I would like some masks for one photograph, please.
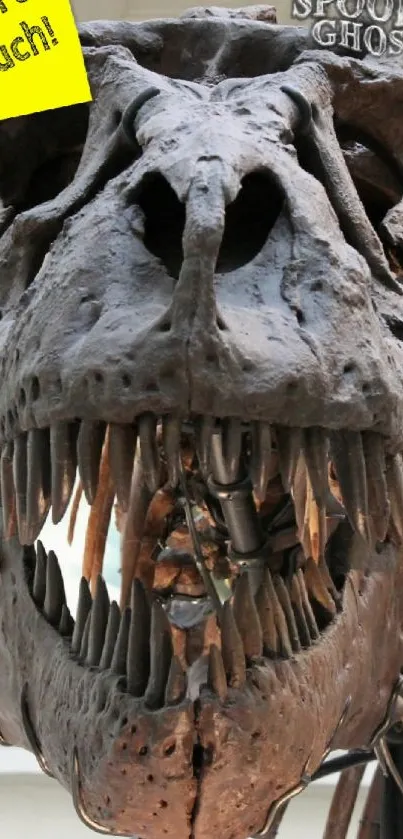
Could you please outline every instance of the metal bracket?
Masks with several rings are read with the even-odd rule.
[[[305,765],[299,783],[290,790],[286,792],[272,804],[268,812],[265,824],[262,830],[248,839],[262,839],[266,837],[272,827],[280,809],[293,798],[304,791],[314,779],[314,774],[308,773],[308,768],[312,755],[310,755]],[[346,703],[341,716],[334,731],[330,741],[327,746],[322,756],[320,764],[321,765],[331,750],[337,732],[344,721],[351,703],[351,696],[349,696]]]
[[[399,699],[402,707],[403,700],[403,678],[401,675],[396,684],[389,703],[385,719],[376,731],[371,742],[370,747],[374,752],[381,768],[384,777],[391,776],[395,782],[402,795],[403,795],[403,779],[394,762],[387,741],[387,736],[389,732],[403,717],[403,707],[399,708]]]
[[[82,797],[82,785],[80,773],[78,754],[76,746],[73,751],[72,769],[71,776],[72,799],[78,817],[83,824],[88,828],[93,831],[106,836],[132,836],[132,833],[112,832],[106,827],[93,819],[87,814]]]

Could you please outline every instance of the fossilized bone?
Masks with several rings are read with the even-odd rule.
[[[95,104],[6,121],[0,125],[1,487],[3,514],[0,579],[0,741],[32,749],[43,768],[71,791],[79,815],[97,831],[156,838],[179,837],[243,839],[267,828],[274,836],[288,800],[330,766],[322,763],[330,749],[349,749],[345,772],[333,805],[351,810],[362,771],[354,766],[375,756],[398,780],[403,763],[398,742],[389,748],[386,737],[402,716],[401,688],[403,595],[403,476],[401,459],[403,418],[403,302],[401,281],[403,148],[403,69],[400,57],[377,59],[317,51],[304,30],[230,16],[187,17],[141,24],[99,23],[83,26],[81,37]],[[56,525],[67,513],[78,473],[87,500],[92,506],[76,620],[69,615],[58,559],[37,540],[48,515]],[[110,603],[101,570],[106,528],[115,501],[122,542],[122,603]],[[387,814],[383,839],[402,836],[393,819],[399,793],[392,776],[386,783]],[[360,836],[378,829],[380,786],[378,776],[370,796]],[[326,838],[342,836],[330,819]]]

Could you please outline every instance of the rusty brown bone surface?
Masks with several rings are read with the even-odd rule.
[[[68,789],[89,827],[144,838],[244,839],[262,829],[270,806],[320,765],[327,748],[366,747],[383,719],[402,664],[403,540],[403,301],[401,280],[403,166],[402,57],[362,58],[316,50],[307,31],[271,24],[272,8],[220,14],[213,8],[192,10],[181,19],[138,24],[105,22],[83,25],[81,37],[94,103],[0,123],[0,433],[3,524],[0,552],[0,733],[5,742],[34,750],[43,767]],[[234,531],[222,541],[211,500],[220,483],[210,461],[217,436],[233,483],[242,462],[248,474],[253,509],[264,532],[266,570],[258,585],[238,579],[224,608],[192,635],[171,625],[152,587],[156,549],[161,543],[183,570],[193,543],[183,515],[167,536],[158,517],[160,499],[166,530],[184,491],[212,529],[211,540],[234,585]],[[75,624],[68,611],[58,559],[35,543],[48,514],[57,525],[67,510],[77,471],[87,502],[110,513],[115,490],[123,532],[121,609],[110,601],[103,578],[84,575]],[[268,516],[280,501],[291,511],[283,529],[271,529]],[[99,567],[106,533],[92,519]],[[179,573],[188,586],[203,584]]]

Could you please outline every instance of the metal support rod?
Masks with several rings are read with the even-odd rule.
[[[384,780],[384,789],[381,814],[381,839],[403,839],[403,796],[393,776],[389,774]],[[403,775],[403,745],[391,745],[390,751],[393,762],[401,777]]]
[[[252,484],[240,465],[235,480],[228,469],[223,454],[221,429],[216,429],[213,433],[211,441],[211,463],[213,480],[210,486],[214,494],[219,500],[221,504],[225,521],[231,538],[232,549],[237,554],[251,554],[261,547],[263,540],[257,513],[253,498]]]

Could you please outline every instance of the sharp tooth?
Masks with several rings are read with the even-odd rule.
[[[105,640],[105,633],[108,621],[110,603],[106,583],[100,574],[97,579],[96,591],[91,612],[91,617],[88,644],[88,652],[86,662],[90,666],[95,666],[99,665]]]
[[[62,608],[62,613],[58,629],[59,633],[64,637],[71,637],[74,630],[74,621],[66,604],[64,604]]]
[[[211,444],[213,430],[215,425],[215,418],[208,416],[206,417],[200,417],[197,422],[196,441],[196,448],[202,474],[206,477],[210,474],[210,466]]]
[[[328,477],[328,438],[326,432],[321,427],[312,427],[304,430],[302,444],[302,449],[306,464],[314,498],[319,508],[324,508],[326,504],[329,492]]]
[[[135,451],[137,439],[137,433],[134,426],[126,425],[110,424],[109,429],[109,462],[117,498],[122,512],[127,512],[129,503]]]
[[[121,615],[119,607],[116,601],[112,601],[110,605],[107,628],[105,634],[105,641],[99,666],[101,670],[105,670],[110,668],[119,632],[119,628],[121,619]]]
[[[181,422],[178,418],[172,417],[164,417],[162,423],[163,446],[167,461],[169,485],[173,488],[177,486],[179,478],[179,465],[180,451],[181,429]]]
[[[361,433],[350,431],[340,431],[333,434],[331,440],[331,455],[341,492],[345,509],[350,522],[354,528],[367,542],[371,542],[371,536],[369,526],[367,486],[365,463]]]
[[[267,484],[272,476],[272,460],[273,462],[271,430],[268,424],[260,422],[253,422],[251,426],[251,437],[252,447],[250,467],[250,473],[255,495],[258,501],[263,502],[266,496]]]
[[[390,510],[390,503],[388,497],[386,478],[386,466],[384,444],[381,435],[370,432],[365,432],[362,436],[364,454],[367,480],[368,496],[368,508],[374,530],[375,539],[381,542],[385,540],[389,522]]]
[[[245,683],[246,677],[246,672],[245,659],[242,640],[238,631],[230,601],[227,601],[223,606],[221,618],[221,638],[222,654],[227,680],[229,685],[234,688],[242,688]]]
[[[276,428],[276,436],[278,448],[280,471],[282,479],[283,485],[286,491],[290,491],[293,484],[302,445],[302,431],[298,428],[288,428],[283,426]]]
[[[301,646],[294,614],[289,594],[282,578],[280,575],[276,574],[273,578],[274,587],[286,619],[289,638],[290,638],[292,650],[295,652],[299,652],[301,650]]]
[[[403,468],[401,455],[397,454],[396,456],[387,458],[387,463],[386,476],[387,486],[390,502],[390,511],[392,520],[399,538],[403,543]]]
[[[298,582],[301,596],[301,601],[303,606],[304,612],[310,635],[313,641],[319,639],[320,635],[316,621],[309,599],[305,583],[303,571],[299,568],[295,576]]]
[[[211,644],[209,650],[208,673],[207,685],[219,698],[223,702],[227,699],[228,688],[223,660],[221,652],[215,644]]]
[[[252,595],[249,575],[247,572],[240,575],[236,581],[233,605],[233,612],[238,630],[242,639],[245,655],[248,660],[262,655],[262,630],[255,602]]]
[[[157,424],[156,418],[151,414],[144,414],[139,419],[138,424],[140,443],[141,458],[143,467],[144,479],[149,490],[153,495],[158,490],[160,483],[160,461],[158,447],[156,438]]]
[[[270,599],[266,585],[262,583],[259,588],[256,595],[256,605],[262,630],[263,650],[266,657],[275,657],[280,651],[279,639],[276,627],[274,610],[272,601]]]
[[[27,434],[20,434],[14,442],[13,469],[13,477],[16,495],[16,511],[19,540],[21,544],[25,544],[27,536],[26,518],[27,486]]]
[[[187,683],[187,679],[180,660],[178,656],[174,656],[172,659],[165,693],[165,705],[171,706],[179,704],[186,697]]]
[[[4,532],[4,536],[8,539],[14,536],[17,530],[16,513],[16,501],[14,488],[13,469],[13,460],[14,446],[13,442],[8,442],[3,449],[1,457],[1,492]]]
[[[79,654],[87,619],[90,613],[92,605],[92,599],[87,580],[83,577],[80,582],[79,594],[75,625],[72,642],[72,650],[73,654]]]
[[[51,498],[51,482],[50,451],[49,430],[32,429],[28,432],[27,449],[27,525],[26,534],[27,544],[33,544],[41,531],[50,508]]]
[[[231,483],[236,481],[239,477],[240,465],[240,461],[242,450],[242,424],[241,420],[235,419],[225,419],[222,424],[222,442],[223,456],[227,477],[226,484]]]
[[[158,602],[154,602],[152,606],[150,641],[150,675],[144,698],[146,706],[153,710],[163,707],[165,699],[165,692],[169,674],[173,652],[172,636],[168,619],[162,605]]]
[[[51,549],[48,554],[47,561],[46,594],[43,609],[44,615],[50,624],[56,627],[58,626],[61,618],[63,605],[66,604],[65,592],[63,579],[58,560],[56,555]]]
[[[299,636],[301,643],[303,647],[309,647],[311,643],[311,639],[301,595],[300,587],[298,582],[297,575],[293,574],[290,584],[290,595]]]
[[[150,671],[150,626],[151,620],[149,599],[141,581],[135,578],[132,585],[131,604],[131,620],[128,645],[127,664],[127,688],[129,693],[136,697],[140,697],[144,695],[148,682]]]
[[[79,507],[82,499],[83,493],[83,488],[80,480],[79,482],[73,498],[69,521],[67,536],[67,541],[69,546],[71,546],[73,541]]]
[[[131,615],[131,611],[130,607],[126,607],[122,614],[118,635],[112,659],[110,668],[113,673],[124,676],[126,675],[126,664],[128,648],[128,642],[130,629]]]
[[[121,609],[125,608],[129,602],[131,594],[131,589],[145,528],[147,514],[152,496],[144,481],[143,468],[138,452],[135,459],[128,514],[125,518],[121,542]]]
[[[279,642],[279,652],[284,658],[288,658],[292,657],[293,652],[285,614],[279,600],[270,571],[266,568],[265,577],[265,584],[269,600],[272,605],[276,629]]]
[[[89,613],[86,620],[81,642],[79,654],[79,658],[81,662],[86,662],[88,652],[89,636],[91,620],[91,613]]]
[[[96,422],[82,421],[78,435],[77,446],[77,454],[78,466],[80,477],[88,504],[92,505],[97,491],[100,461],[105,435],[106,427],[104,423],[100,422]]]
[[[38,541],[36,548],[36,564],[33,585],[33,599],[38,608],[42,611],[46,594],[47,555],[42,542]]]
[[[79,428],[78,423],[61,423],[54,424],[50,429],[51,475],[52,517],[53,524],[58,524],[62,519],[69,504],[74,486],[77,466],[77,454],[76,449],[78,432]]]
[[[326,542],[326,510],[324,506],[318,506],[309,477],[307,473],[306,496],[306,504],[304,522],[304,532],[301,541],[306,556],[311,556],[318,565],[324,557]]]
[[[320,570],[313,559],[309,558],[306,563],[305,570],[305,583],[308,591],[313,598],[328,612],[331,617],[334,617],[336,613],[336,605],[325,584]]]
[[[306,517],[308,497],[308,490],[309,484],[306,466],[304,459],[300,457],[294,476],[292,488],[292,496],[294,504],[297,527],[298,538],[303,548],[304,554],[307,557],[311,555],[311,549],[309,529],[306,525]]]
[[[99,575],[102,573],[105,549],[114,498],[114,489],[110,472],[108,447],[106,444],[102,453],[99,474],[99,481],[96,493],[90,512],[86,532],[82,575],[89,580],[92,594]]]

